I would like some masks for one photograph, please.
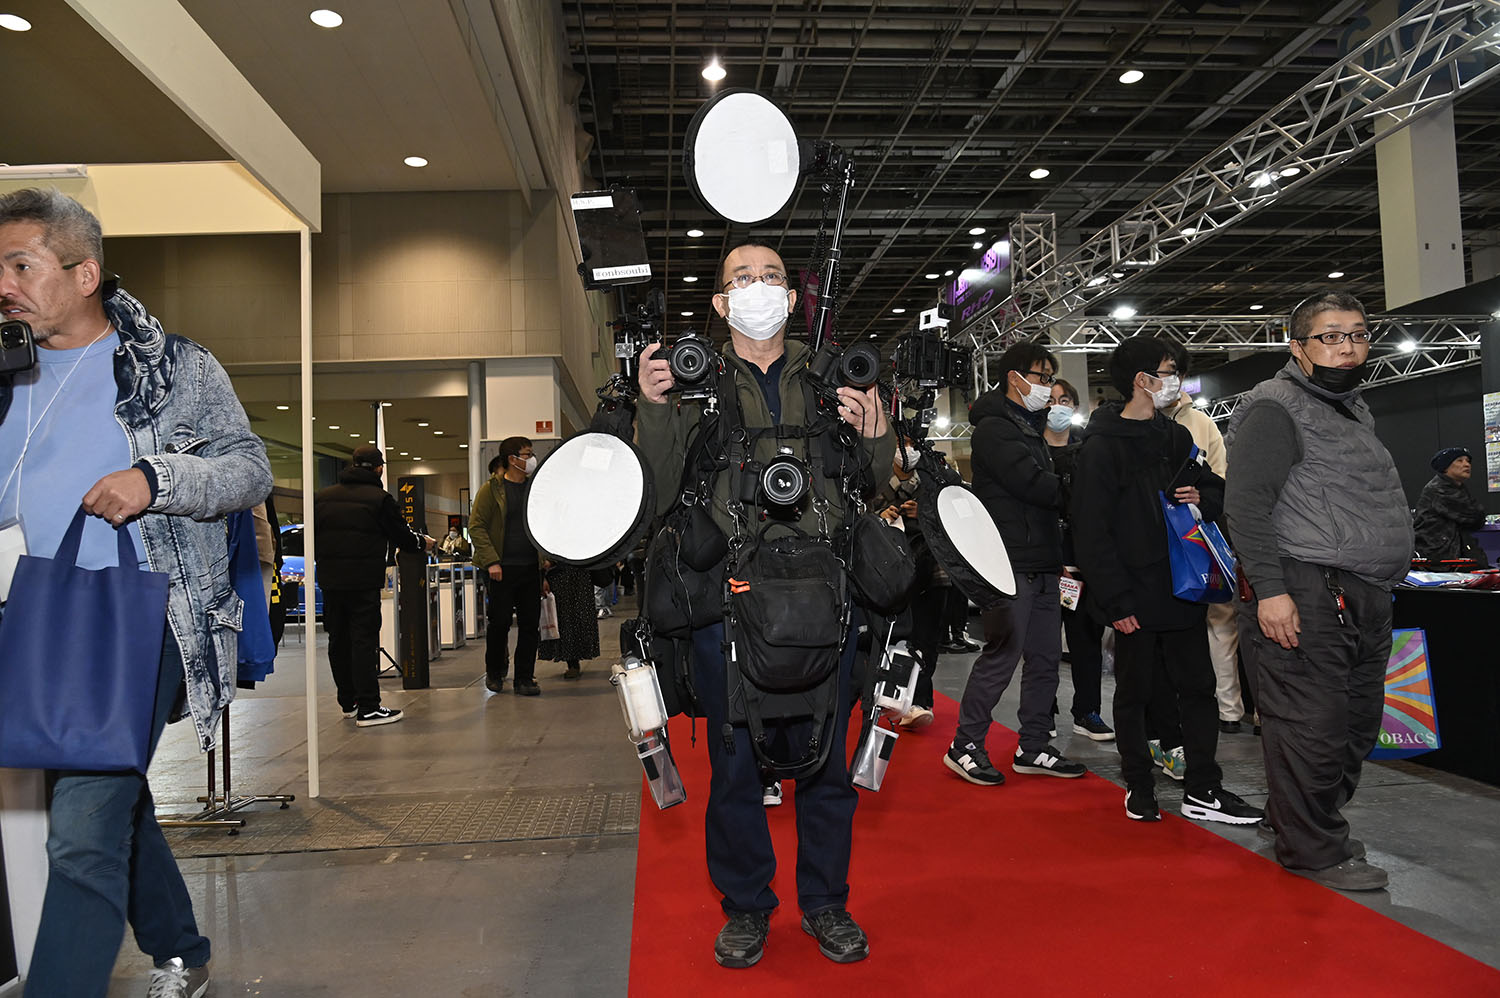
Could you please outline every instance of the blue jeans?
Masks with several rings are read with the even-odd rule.
[[[180,956],[189,967],[208,963],[211,942],[198,933],[186,885],[155,817],[154,804],[145,776],[139,773],[53,771],[48,774],[52,789],[48,843],[49,879],[25,993],[28,998],[105,998],[128,918],[140,949],[158,963]],[[176,644],[168,630],[160,669],[150,748],[153,754],[183,682],[183,666]]]

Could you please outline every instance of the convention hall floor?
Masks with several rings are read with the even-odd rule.
[[[581,681],[564,682],[558,663],[539,664],[542,697],[490,696],[483,687],[483,641],[444,654],[432,667],[432,689],[406,692],[395,677],[383,681],[386,702],[408,712],[400,724],[360,730],[338,713],[324,665],[320,667],[321,796],[307,799],[303,647],[291,629],[271,681],[237,701],[232,710],[234,792],[295,793],[290,809],[260,803],[242,812],[249,822],[237,837],[216,829],[169,830],[201,923],[214,945],[214,994],[285,998],[398,996],[623,995],[627,991],[640,776],[606,672],[615,650],[616,619],[602,622],[604,657],[586,665]],[[1364,904],[1500,968],[1500,790],[1405,764],[1371,765],[1349,816],[1375,862],[1391,870],[1391,890],[1358,897]],[[170,727],[151,774],[161,816],[193,812],[204,789],[205,765],[183,725]],[[1248,733],[1220,737],[1226,785],[1259,804],[1266,793],[1257,740]],[[1115,751],[1071,734],[1065,723],[1057,745],[1118,783]],[[127,937],[110,998],[142,995],[148,964]],[[1063,931],[1072,922],[1102,917],[1087,907],[1087,886],[1059,881],[1053,919]],[[953,793],[989,792],[960,783],[939,765],[917,772],[897,753],[887,778],[951,780]],[[973,656],[943,656],[936,686],[958,697]],[[997,721],[1015,724],[1014,688],[996,711]],[[1169,780],[1158,777],[1163,805],[1176,799]],[[1260,839],[1240,831],[1225,836],[1263,849]],[[1059,699],[1066,711],[1071,694],[1065,670]],[[1226,895],[1220,918],[1233,912],[1235,898]],[[920,980],[908,979],[902,989],[921,994]],[[1160,954],[1170,961],[1170,939],[1162,936]],[[873,939],[875,949],[899,941]]]

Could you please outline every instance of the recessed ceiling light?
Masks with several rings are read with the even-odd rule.
[[[444,431],[438,430],[434,430],[433,432],[435,436],[440,436],[444,435]]]
[[[415,168],[420,168],[428,165],[428,159],[418,156],[408,156],[403,161],[405,165]]]
[[[1183,235],[1190,236],[1196,235],[1199,230],[1193,226],[1186,226],[1181,231]]]
[[[1039,167],[1031,170],[1029,174],[1030,178],[1036,180],[1044,179],[1050,176],[1050,170],[1044,167]]]
[[[1128,305],[1119,305],[1111,313],[1111,318],[1118,320],[1128,320],[1132,318],[1137,314],[1137,310],[1133,307]]]
[[[367,441],[368,444],[375,445],[376,441],[372,439]]]
[[[1122,279],[1127,275],[1122,271],[1115,271],[1110,274],[1115,279]]]
[[[681,317],[690,317],[694,316],[694,312],[690,310],[680,312]]]
[[[924,274],[924,278],[930,280],[934,280],[938,279],[941,275],[935,272],[931,273]]]
[[[695,228],[687,231],[686,235],[691,238],[698,238],[704,236],[704,231],[700,229]]]
[[[1299,175],[1302,171],[1300,167],[1293,166],[1281,170],[1279,175],[1282,177],[1293,177]]]
[[[715,55],[709,63],[701,72],[704,79],[714,83],[722,80],[727,76],[726,71]]]
[[[1328,274],[1328,279],[1339,279],[1345,276],[1344,272],[1338,270],[1334,270]]]
[[[893,314],[904,314],[907,310],[903,307],[894,307],[892,310]]]
[[[470,446],[466,443],[461,443],[458,445],[460,449],[466,449]]]
[[[348,436],[355,438],[359,437],[360,434],[356,432],[351,432]]]
[[[954,271],[950,269],[944,272],[944,276],[953,276]]]
[[[24,18],[14,14],[7,13],[5,14],[0,14],[0,28],[18,32],[30,31],[32,24]]]
[[[700,279],[694,275],[686,275],[681,279],[686,283],[695,283]]]
[[[982,241],[975,241],[972,246],[973,249],[981,249],[984,245]]]
[[[333,10],[325,9],[313,10],[309,15],[310,20],[318,26],[325,28],[334,28],[340,26],[343,22],[342,16]]]
[[[417,457],[413,457],[413,461],[416,462],[420,462],[424,459],[423,458],[419,456],[415,456]]]
[[[337,424],[329,424],[328,429],[332,430],[336,430],[341,429],[341,426]]]
[[[1250,311],[1258,311],[1263,310],[1264,306],[1260,303],[1249,305]]]
[[[1110,279],[1102,275],[1094,278],[1089,281],[1087,286],[1092,288],[1100,286],[1106,283]]]
[[[279,411],[288,411],[290,408],[290,405],[286,405],[277,405],[276,408]]]
[[[973,227],[968,230],[968,234],[972,236],[977,236],[985,234],[986,230],[984,227]]]
[[[393,402],[385,401],[380,403],[382,407],[389,407],[393,406]]]
[[[1145,76],[1142,71],[1135,69],[1124,71],[1119,78],[1119,83],[1130,85],[1138,82]]]
[[[399,456],[408,456],[408,452],[404,451],[400,452],[399,451]]]
[[[431,425],[428,421],[420,421],[416,424],[420,427],[425,428]]]

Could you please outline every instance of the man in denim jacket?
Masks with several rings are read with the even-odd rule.
[[[0,521],[20,513],[30,554],[51,557],[78,504],[117,530],[128,530],[143,566],[169,575],[170,584],[151,750],[169,717],[191,716],[202,748],[211,748],[222,711],[233,697],[242,603],[229,584],[225,514],[263,502],[273,484],[263,444],[252,432],[223,368],[203,347],[164,331],[135,299],[106,285],[99,222],[84,207],[56,191],[28,190],[0,196],[0,318],[28,322],[39,347],[39,364],[0,385]],[[198,996],[207,991],[210,944],[197,930],[185,884],[155,818],[152,797],[143,773],[50,772],[49,880],[27,984],[27,995],[105,996],[127,920],[154,963],[151,995]],[[88,525],[79,557],[80,567],[97,568],[117,561],[112,532]],[[87,622],[58,620],[56,627],[87,626]]]

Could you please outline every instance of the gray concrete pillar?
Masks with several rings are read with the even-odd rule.
[[[1464,286],[1465,273],[1453,113],[1451,106],[1429,113],[1376,145],[1386,300],[1387,310]],[[1329,270],[1342,266],[1338,260],[1329,260]]]

